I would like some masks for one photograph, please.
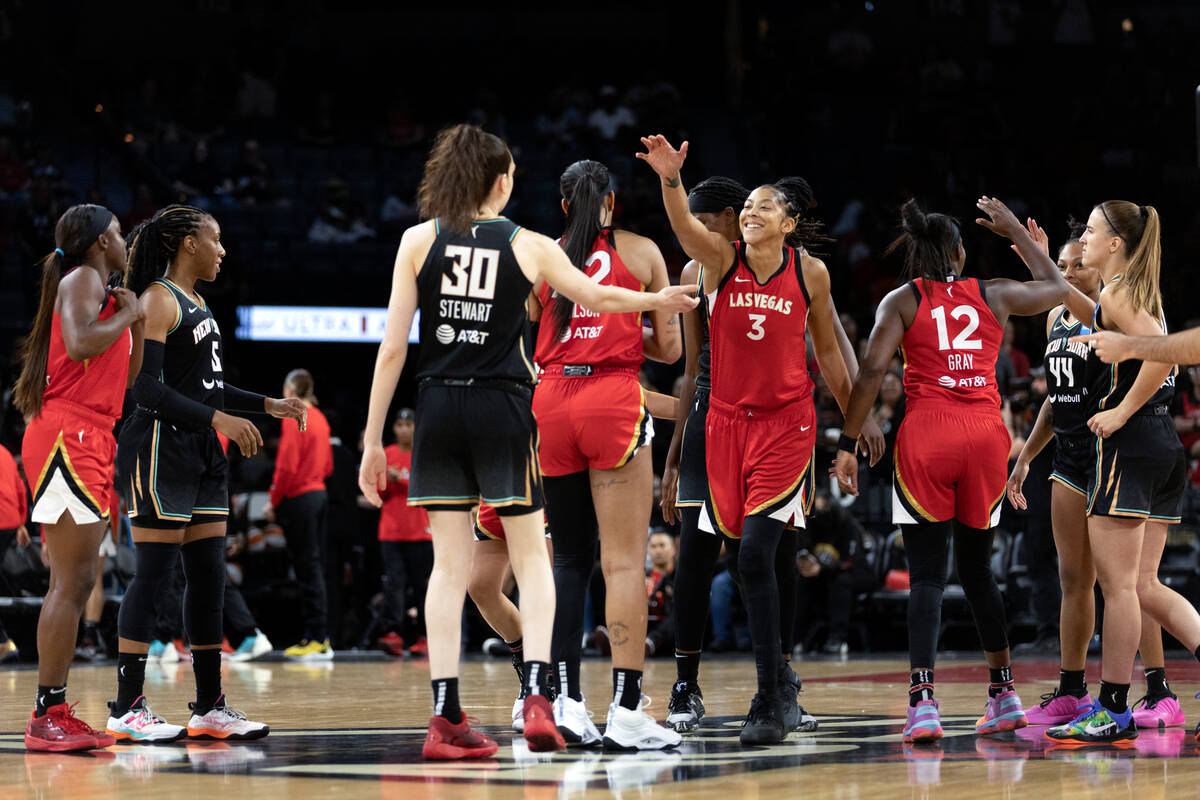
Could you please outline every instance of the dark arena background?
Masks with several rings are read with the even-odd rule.
[[[861,355],[881,298],[897,286],[903,258],[883,254],[898,232],[900,205],[909,197],[961,221],[969,277],[1029,277],[1007,242],[975,224],[979,195],[995,196],[1048,231],[1052,255],[1097,203],[1116,198],[1156,207],[1162,221],[1162,291],[1169,330],[1200,325],[1200,170],[1197,151],[1200,4],[1122,0],[815,0],[793,3],[437,3],[198,0],[98,3],[0,0],[0,348],[4,353],[0,443],[19,458],[25,424],[11,397],[39,297],[38,261],[55,248],[54,223],[69,206],[87,201],[110,207],[126,232],[169,202],[197,204],[216,218],[227,253],[216,281],[199,287],[221,326],[228,382],[276,397],[289,370],[307,368],[335,438],[326,575],[334,661],[289,662],[281,651],[301,638],[300,595],[281,530],[258,515],[271,484],[280,423],[256,416],[266,447],[249,460],[231,450],[230,565],[272,651],[224,668],[230,698],[273,728],[260,742],[126,745],[68,755],[25,752],[22,736],[37,683],[36,621],[49,578],[33,547],[0,550],[0,616],[20,654],[0,667],[0,798],[158,797],[173,793],[230,792],[272,797],[704,797],[1006,797],[1193,796],[1200,779],[1196,658],[1167,636],[1167,665],[1188,726],[1143,731],[1134,748],[1057,748],[1035,728],[976,738],[987,673],[961,585],[947,588],[938,676],[945,740],[927,748],[900,742],[907,698],[906,563],[891,517],[891,454],[864,475],[860,498],[842,497],[827,477],[843,421],[829,388],[816,381],[818,513],[850,548],[854,586],[842,595],[801,588],[793,666],[805,682],[801,702],[821,726],[773,746],[741,748],[737,733],[755,678],[740,596],[717,612],[700,676],[710,716],[674,750],[616,755],[574,748],[562,755],[531,754],[508,724],[515,688],[507,654],[486,655],[492,634],[469,601],[463,628],[462,704],[502,746],[496,760],[424,763],[419,750],[430,710],[427,661],[410,647],[386,654],[377,514],[358,497],[354,470],[400,234],[417,222],[416,190],[433,137],[445,126],[469,121],[507,140],[517,166],[508,218],[554,238],[563,232],[558,176],[579,158],[605,162],[616,181],[615,225],[653,239],[675,283],[687,259],[670,230],[656,174],[633,156],[650,133],[690,143],[683,185],[724,174],[752,187],[797,174],[811,182],[829,241],[822,251],[843,325]],[[1005,500],[992,567],[1003,590],[1018,690],[1029,705],[1058,680],[1058,589],[1054,542]],[[1199,371],[1181,363],[1173,409],[1191,468],[1182,522],[1171,530],[1159,577],[1194,603],[1200,599]],[[1027,435],[1045,396],[1046,315],[1012,318],[997,374],[1013,437]],[[116,612],[134,564],[127,532],[105,570],[101,647],[71,670],[71,697],[92,725],[103,720],[115,686]],[[160,715],[182,719],[193,685],[187,661],[150,664],[146,681]],[[603,637],[588,639],[582,677],[599,724],[609,689]],[[662,721],[675,674],[671,647],[647,658],[644,687]],[[683,359],[674,365],[645,362],[643,386],[678,396]],[[415,334],[393,408],[414,405]],[[660,476],[673,426],[658,421],[653,446],[655,476]],[[603,581],[595,570],[587,631],[603,624]],[[1099,637],[1086,668],[1089,685],[1100,685]],[[650,526],[677,534],[656,509]],[[1140,661],[1129,699],[1142,693]]]

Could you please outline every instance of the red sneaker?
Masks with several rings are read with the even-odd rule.
[[[530,695],[525,698],[523,707],[524,721],[524,734],[529,750],[533,752],[549,752],[565,749],[565,742],[555,723],[553,710],[547,699],[540,695]]]
[[[471,729],[466,715],[458,725],[451,724],[446,718],[438,716],[431,717],[422,753],[425,759],[436,760],[446,760],[490,757],[498,751],[498,744],[488,737]]]
[[[421,636],[410,646],[409,651],[410,655],[417,656],[428,656],[428,646],[426,638],[427,637]]]
[[[47,709],[47,714],[41,717],[33,716],[27,726],[24,739],[27,749],[38,751],[63,752],[107,747],[115,744],[115,738],[105,733],[96,731],[74,715],[75,704],[60,703]]]
[[[387,654],[399,657],[403,656],[404,642],[402,638],[397,633],[393,631],[378,639],[377,644],[380,649]]]

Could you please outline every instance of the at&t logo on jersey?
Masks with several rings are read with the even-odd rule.
[[[443,345],[449,345],[456,342],[460,343],[484,345],[491,332],[472,330],[465,330],[457,331],[451,326],[447,324],[441,324],[435,330],[435,338]]]
[[[983,388],[987,386],[987,378],[983,376],[979,376],[957,379],[950,376],[943,375],[937,379],[938,384],[946,388]]]
[[[439,343],[445,345],[449,345],[455,340],[456,332],[454,328],[447,324],[441,324],[436,328],[435,335]]]

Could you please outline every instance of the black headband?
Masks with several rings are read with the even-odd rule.
[[[81,239],[84,243],[84,250],[90,247],[100,236],[106,232],[115,216],[109,209],[100,207],[100,213],[96,213],[93,217],[92,226]],[[65,260],[69,256],[82,256],[83,252],[77,253],[67,251],[65,246],[61,246],[62,255]]]
[[[688,197],[689,211],[694,214],[705,213],[720,213],[732,206],[707,195],[693,192]]]

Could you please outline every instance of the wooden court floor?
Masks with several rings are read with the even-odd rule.
[[[616,755],[581,749],[547,756],[530,754],[507,728],[517,680],[506,660],[465,662],[461,679],[464,706],[502,745],[498,757],[482,762],[424,763],[419,754],[430,706],[428,665],[422,661],[338,661],[317,667],[268,661],[225,667],[224,686],[231,704],[272,725],[272,734],[260,742],[119,746],[76,756],[25,752],[21,738],[36,686],[36,673],[27,667],[0,671],[0,800],[103,798],[231,797],[243,800],[322,797],[403,800],[442,798],[553,800],[590,797],[767,800],[774,798],[1088,798],[1135,797],[1139,800],[1200,796],[1200,747],[1190,735],[1200,714],[1200,664],[1170,660],[1167,673],[1189,719],[1190,728],[1143,732],[1134,748],[1057,749],[1035,728],[989,737],[975,737],[972,724],[982,709],[986,672],[979,659],[942,659],[936,678],[947,737],[937,746],[911,747],[900,742],[907,683],[905,663],[897,660],[795,661],[805,683],[801,703],[821,721],[818,732],[791,735],[781,745],[746,749],[738,746],[738,727],[753,693],[754,668],[746,658],[710,658],[703,663],[700,676],[708,713],[703,727],[674,752]],[[193,683],[189,663],[148,669],[146,694],[154,710],[172,722],[185,723]],[[114,666],[74,667],[69,692],[83,719],[102,728],[115,687]],[[1058,665],[1048,660],[1017,663],[1017,688],[1027,705],[1054,686]],[[610,690],[608,663],[588,660],[582,670],[590,707],[602,727]],[[654,715],[663,720],[674,671],[670,660],[649,663],[644,686]],[[1090,666],[1089,683],[1098,683],[1098,665]]]

